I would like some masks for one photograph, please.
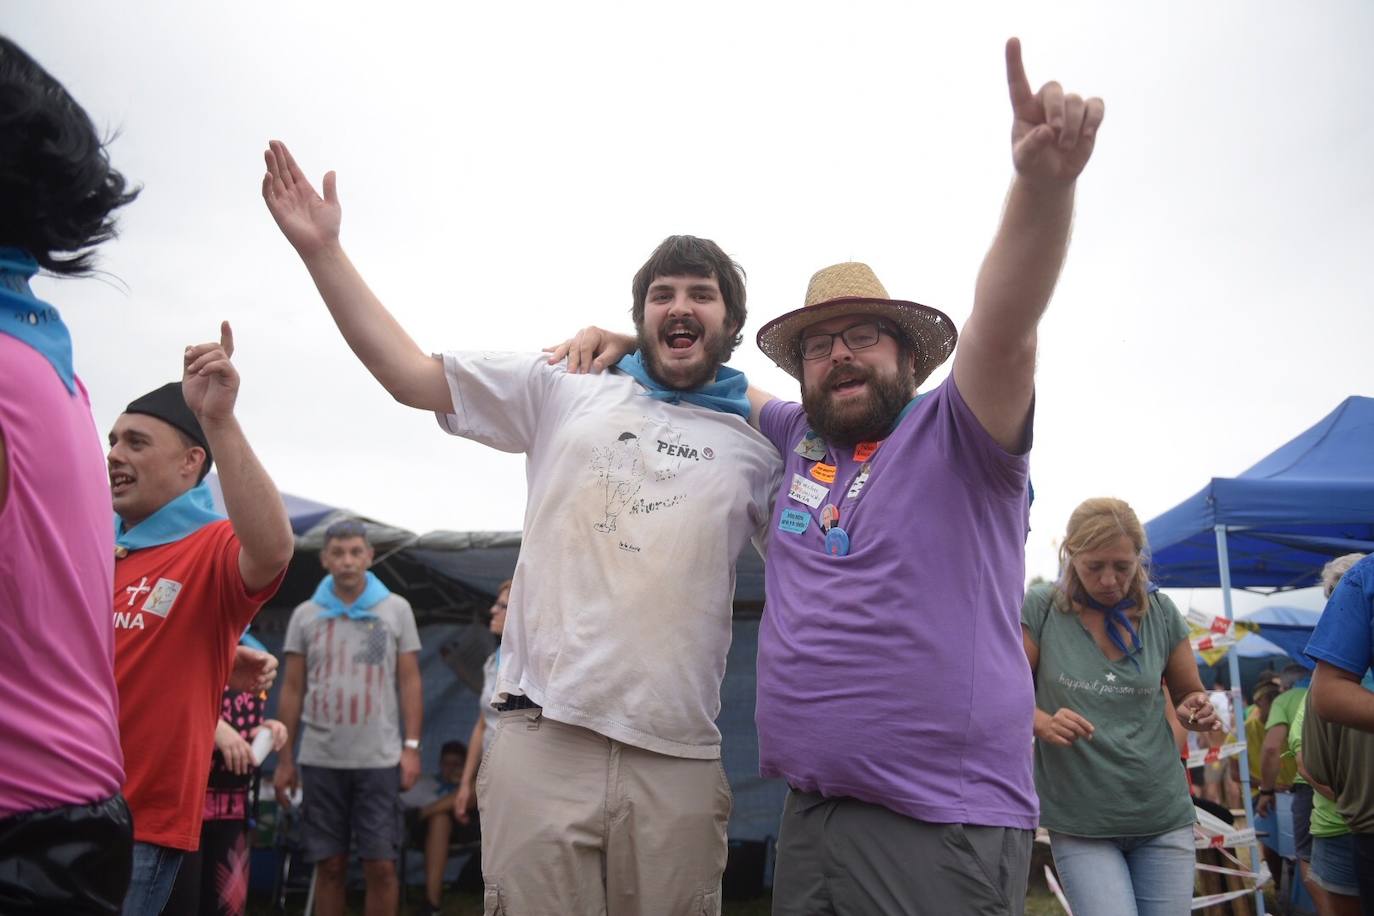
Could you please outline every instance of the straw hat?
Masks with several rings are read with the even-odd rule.
[[[869,266],[858,262],[847,262],[824,268],[813,275],[808,286],[803,307],[782,315],[763,326],[757,334],[757,346],[780,367],[799,381],[802,377],[800,340],[803,329],[827,319],[850,314],[869,314],[883,317],[901,330],[917,357],[916,382],[918,386],[936,368],[949,358],[954,349],[957,332],[951,319],[939,310],[911,301],[890,299],[885,289]]]

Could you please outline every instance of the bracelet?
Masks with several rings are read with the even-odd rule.
[[[1276,796],[1276,790],[1272,789],[1261,789],[1257,792],[1261,796]]]

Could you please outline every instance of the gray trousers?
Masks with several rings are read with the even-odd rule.
[[[1023,914],[1034,831],[1023,829],[923,822],[879,806],[847,798],[828,798],[793,790],[787,794],[778,843],[773,893],[773,916],[1019,916]]]

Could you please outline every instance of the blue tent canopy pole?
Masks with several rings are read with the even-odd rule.
[[[1228,651],[1227,656],[1233,702],[1232,716],[1237,738],[1242,744],[1239,765],[1242,787],[1242,797],[1247,825],[1253,828],[1255,821],[1251,791],[1248,745],[1244,723],[1246,711],[1244,697],[1239,688],[1240,682],[1239,660],[1235,651]],[[1218,560],[1220,582],[1225,615],[1228,621],[1235,620],[1231,591],[1231,580],[1226,527],[1223,523],[1214,527]],[[1257,837],[1251,844],[1251,863],[1256,872],[1264,860]],[[1265,913],[1263,892],[1256,884],[1256,913]]]

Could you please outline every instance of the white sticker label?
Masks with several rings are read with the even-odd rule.
[[[789,497],[813,508],[818,508],[829,493],[827,488],[799,474],[794,474],[789,492]]]
[[[863,489],[869,475],[867,470],[859,474],[852,484],[846,496],[847,499],[855,499]]]
[[[163,617],[167,617],[182,587],[182,583],[161,577],[156,583],[143,606],[142,610]]]

